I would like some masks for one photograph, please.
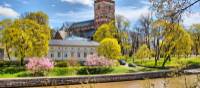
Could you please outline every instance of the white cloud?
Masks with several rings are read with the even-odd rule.
[[[145,15],[149,13],[150,11],[149,10],[149,6],[145,6],[141,8],[129,7],[121,7],[117,9],[116,14],[121,15],[129,19],[130,21],[135,22],[142,16],[140,15]]]
[[[78,4],[76,3],[89,6],[93,6],[93,2],[95,1],[91,0],[60,0],[63,2],[68,2],[74,4]]]
[[[8,3],[4,3],[3,7],[4,6],[6,7],[10,7],[12,6]]]
[[[80,21],[84,21],[89,19],[93,19],[94,18],[93,15],[93,10],[84,10],[82,11],[71,11],[64,13],[56,13],[56,16],[63,18],[65,18],[65,20],[69,22],[73,22],[76,21],[76,22]]]
[[[11,8],[7,7],[0,6],[0,16],[14,17],[18,17],[19,15],[16,11]]]
[[[183,20],[183,24],[187,27],[191,26],[193,24],[199,24],[200,22],[199,18],[200,20],[200,12],[196,12],[194,13],[190,13],[186,15],[184,15]]]

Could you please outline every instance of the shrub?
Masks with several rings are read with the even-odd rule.
[[[84,64],[86,66],[113,66],[114,65],[114,61],[108,59],[102,56],[99,57],[98,55],[94,54],[92,55],[88,55]]]
[[[2,67],[0,70],[0,74],[13,74],[23,71],[25,71],[25,68],[23,67]]]
[[[56,67],[67,67],[68,65],[69,64],[65,61],[56,61],[55,66]]]
[[[109,67],[86,67],[79,69],[77,73],[77,74],[82,75],[95,74],[105,74],[113,71],[113,68]]]
[[[26,67],[28,71],[29,70],[34,76],[42,76],[46,75],[46,73],[54,67],[54,64],[50,59],[46,58],[37,58],[33,57],[35,58],[29,58],[29,61],[27,65],[26,63]]]
[[[15,75],[18,77],[32,77],[33,76],[31,72],[25,71],[24,72],[20,72]]]
[[[77,72],[77,68],[69,68],[71,67],[63,68],[55,67],[51,72],[50,70],[50,75],[59,76],[71,75],[75,75]]]
[[[144,62],[143,60],[145,59],[143,58],[150,58],[151,56],[151,51],[145,43],[144,45],[140,46],[135,55],[137,59],[141,59],[141,62]]]
[[[71,67],[80,66],[78,59],[73,57],[71,57],[67,59],[67,63],[68,67]]]
[[[107,38],[103,39],[100,43],[100,46],[99,44],[97,51],[98,51],[98,55],[99,54],[106,57],[106,58],[113,59],[120,59],[121,53],[121,46],[119,45],[117,40],[112,38]]]

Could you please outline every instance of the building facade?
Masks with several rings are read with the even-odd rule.
[[[69,37],[71,38],[68,38],[64,40],[51,40],[49,44],[49,50],[48,57],[54,60],[66,60],[70,58],[75,58],[81,61],[85,61],[86,57],[91,54],[95,54],[96,53],[96,49],[99,45],[99,43],[92,41],[79,38],[81,39],[76,39]]]
[[[105,23],[107,23],[115,19],[115,1],[113,0],[95,0],[94,3],[94,18],[95,19],[91,20],[80,22],[73,23],[70,27],[67,27],[61,30],[65,30],[68,34],[69,35],[74,35],[90,39],[92,39],[93,34],[95,33],[98,27]]]

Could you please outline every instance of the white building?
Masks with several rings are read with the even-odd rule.
[[[72,36],[72,37],[67,38],[63,40],[51,40],[49,44],[49,50],[48,57],[53,59],[54,60],[65,60],[72,57],[75,58],[79,59],[80,61],[84,61],[86,59],[87,55],[88,55],[96,53],[96,49],[99,45],[99,43],[85,39],[84,38],[76,37]]]

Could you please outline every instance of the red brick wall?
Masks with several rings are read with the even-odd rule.
[[[115,2],[112,0],[96,0],[95,3],[94,7],[95,17],[95,27],[96,29],[101,25],[105,23],[107,23],[111,21],[112,20],[114,20],[115,16]]]

